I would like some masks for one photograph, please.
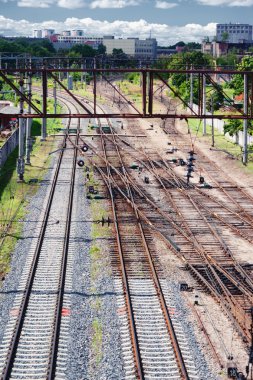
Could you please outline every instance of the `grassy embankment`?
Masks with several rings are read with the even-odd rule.
[[[14,150],[0,171],[0,269],[0,274],[2,277],[9,271],[10,267],[11,254],[18,240],[22,238],[23,219],[26,214],[26,207],[32,195],[36,193],[39,181],[43,178],[47,171],[50,161],[49,152],[53,150],[55,145],[54,138],[49,136],[45,142],[40,142],[41,128],[41,121],[34,119],[31,134],[33,138],[33,149],[31,153],[31,165],[25,166],[24,182],[17,184],[16,162],[18,155],[18,147]],[[61,126],[60,120],[48,120],[48,133],[55,133]],[[53,105],[49,103],[48,109],[51,113]],[[33,179],[37,179],[38,183],[31,181]]]

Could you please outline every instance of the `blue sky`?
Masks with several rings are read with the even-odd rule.
[[[53,28],[58,32],[71,29],[83,29],[86,35],[99,35],[112,34],[118,37],[129,37],[138,36],[146,39],[150,34],[157,39],[160,45],[169,45],[182,40],[186,42],[193,41],[200,41],[205,36],[214,36],[216,23],[223,23],[232,22],[253,24],[253,0],[174,0],[168,1],[160,0],[33,0],[0,0],[0,34],[7,35],[32,35],[33,29]]]

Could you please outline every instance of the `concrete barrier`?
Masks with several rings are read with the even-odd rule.
[[[0,149],[0,168],[3,166],[6,161],[8,157],[18,145],[19,137],[19,129],[16,129],[12,134],[6,141]]]

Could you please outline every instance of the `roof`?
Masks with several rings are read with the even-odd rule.
[[[0,110],[0,114],[19,114],[20,112],[20,108],[13,106],[6,106],[1,109]]]

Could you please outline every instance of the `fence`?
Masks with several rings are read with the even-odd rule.
[[[243,133],[244,132],[240,131],[239,132],[232,136],[230,136],[227,132],[225,135],[226,138],[231,141],[239,145],[239,146],[243,146],[243,141],[244,141],[243,137]],[[225,122],[223,120],[213,119],[213,124],[215,129],[216,129],[222,134],[224,134],[224,126]],[[249,145],[253,144],[253,136],[247,134],[247,140]],[[210,126],[212,125],[212,119],[206,119],[206,124]],[[198,109],[198,107],[197,105],[193,105],[193,109],[196,113]],[[207,115],[211,115],[211,113],[210,112],[206,112]]]
[[[6,161],[8,157],[12,152],[18,145],[19,139],[19,129],[16,129],[13,133],[6,141],[2,147],[0,149],[0,168],[3,166]]]

